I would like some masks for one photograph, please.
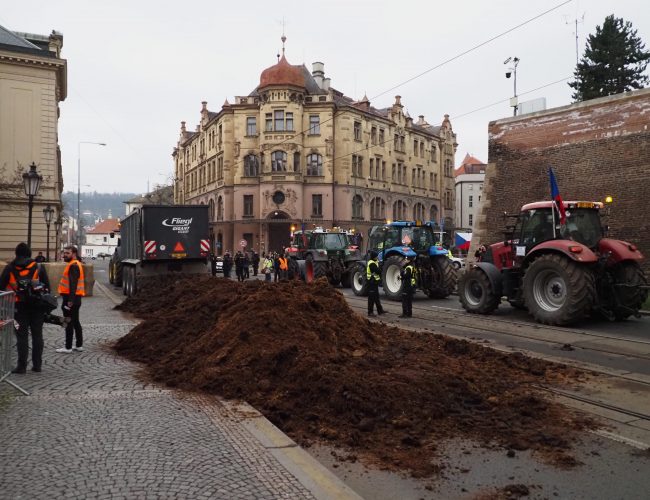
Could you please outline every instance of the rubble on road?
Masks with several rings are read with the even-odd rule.
[[[534,450],[544,459],[564,467],[575,463],[569,452],[580,430],[595,423],[546,398],[533,384],[565,385],[583,380],[587,375],[575,369],[518,354],[506,354],[487,347],[422,331],[406,331],[362,318],[351,310],[343,296],[322,279],[310,284],[299,282],[268,283],[256,280],[242,283],[220,278],[179,276],[154,278],[118,308],[145,320],[115,344],[116,351],[134,361],[145,363],[147,376],[168,386],[207,392],[231,399],[243,399],[304,447],[318,440],[346,450],[348,460],[362,459],[390,469],[406,470],[417,476],[429,476],[440,469],[439,444],[448,438],[469,438],[485,446],[499,446],[508,451]]]

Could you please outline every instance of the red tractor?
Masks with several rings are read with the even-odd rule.
[[[622,320],[632,315],[638,316],[638,312],[648,296],[647,282],[639,263],[645,258],[635,245],[627,242],[606,238],[600,215],[603,205],[599,202],[563,202],[566,213],[566,223],[559,225],[559,214],[551,200],[524,205],[517,217],[517,222],[505,232],[505,241],[491,245],[480,261],[472,265],[460,278],[458,284],[459,299],[467,312],[488,315],[498,308],[503,296],[515,307],[524,308],[539,322],[552,325],[566,325],[577,322],[587,316],[599,314],[611,320]]]

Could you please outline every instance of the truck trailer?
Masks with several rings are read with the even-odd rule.
[[[121,286],[124,294],[128,296],[135,295],[141,282],[148,277],[173,273],[193,274],[206,273],[210,250],[208,205],[145,205],[126,217],[121,223],[118,244],[109,266],[109,281],[116,286]]]

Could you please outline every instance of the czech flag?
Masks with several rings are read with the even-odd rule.
[[[467,250],[469,249],[472,236],[472,233],[457,232],[455,236],[455,248],[462,250]]]
[[[554,174],[552,167],[549,167],[549,172],[551,191],[552,200],[553,200],[559,212],[560,216],[560,224],[563,225],[566,223],[566,214],[562,198],[560,194],[559,190]]]

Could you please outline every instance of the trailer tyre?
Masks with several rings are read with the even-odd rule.
[[[368,285],[366,275],[366,270],[364,264],[358,263],[351,271],[351,284],[353,293],[357,296],[367,296],[368,292]]]
[[[385,260],[382,267],[382,280],[384,292],[387,298],[393,300],[401,300],[404,284],[400,277],[401,273],[406,261],[403,257],[394,255]]]
[[[467,312],[475,314],[490,314],[498,308],[500,303],[500,298],[494,290],[490,281],[484,271],[478,268],[474,268],[464,272],[458,282],[458,291],[459,299],[463,307]]]
[[[545,254],[533,261],[523,277],[524,299],[527,308],[530,313],[538,322],[551,325],[566,325],[580,321],[588,314],[595,303],[596,291],[594,274],[590,269],[567,258],[558,254]]]
[[[123,295],[128,296],[128,287],[127,289],[128,281],[128,270],[129,269],[122,266],[121,272],[120,274],[121,278],[120,280],[122,288]]]
[[[113,281],[114,286],[119,287],[123,286],[122,285],[123,277],[123,267],[122,263],[118,261],[119,262],[112,263],[113,269],[114,283]]]

